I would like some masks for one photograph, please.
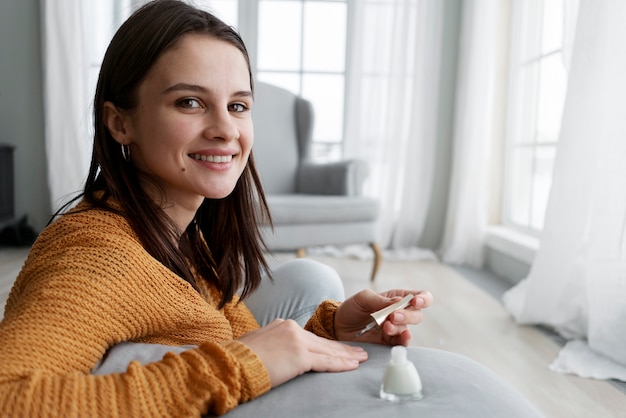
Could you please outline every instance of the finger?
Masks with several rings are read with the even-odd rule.
[[[395,325],[415,325],[420,323],[423,318],[423,314],[421,310],[404,309],[402,310],[395,311],[387,317],[387,321]]]
[[[379,295],[381,298],[380,303],[386,306],[398,300],[407,295],[412,294],[416,296],[410,301],[409,306],[415,309],[421,309],[426,308],[432,304],[433,298],[432,294],[426,290],[416,291],[412,291],[400,289],[394,289],[383,293]]]
[[[411,302],[411,306],[417,309],[421,309],[429,307],[433,303],[433,298],[432,294],[428,291],[421,291],[415,294],[415,298]]]
[[[405,326],[396,326],[390,323],[384,325],[382,331],[382,335],[381,337],[384,342],[389,345],[407,345],[412,337],[412,334],[409,328]]]
[[[357,369],[360,363],[360,360],[325,355],[317,354],[312,356],[312,360],[310,370],[317,372],[343,372]]]
[[[309,344],[309,348],[313,353],[325,356],[329,356],[343,359],[356,360],[360,362],[367,360],[367,352],[362,347],[356,346],[352,346],[334,341],[324,339],[311,334],[312,340]]]
[[[357,368],[360,363],[367,360],[367,353],[363,348],[351,346],[333,341],[314,336],[317,340],[312,342],[309,348],[310,352],[310,358],[309,369],[318,372],[337,372],[353,370]]]
[[[360,297],[355,300],[360,307],[364,312],[372,312],[377,311],[392,304],[401,300],[402,296],[394,294],[379,294],[370,289],[367,289],[356,295]]]
[[[382,328],[382,331],[383,335],[389,337],[393,337],[401,334],[404,330],[408,329],[409,328],[405,325],[396,325],[389,321],[387,321],[383,324]]]
[[[402,331],[399,335],[394,336],[390,338],[390,345],[399,345],[408,346],[409,343],[412,337],[412,335],[411,331],[407,328]]]
[[[324,348],[316,347],[316,349],[312,354],[311,370],[322,372],[335,372],[353,370],[357,368],[360,363],[367,360],[367,352],[360,347],[354,347],[346,345],[337,346],[336,344],[332,344]]]

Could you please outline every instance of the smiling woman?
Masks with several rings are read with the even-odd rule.
[[[395,290],[379,294],[365,289],[344,301],[341,281],[333,269],[310,260],[299,260],[272,269],[273,282],[265,279],[269,270],[260,233],[261,223],[272,223],[251,151],[253,140],[252,122],[253,88],[248,52],[237,31],[212,15],[178,0],[156,0],[137,10],[116,32],[103,59],[94,100],[94,148],[88,176],[77,205],[59,216],[39,235],[10,293],[0,327],[0,405],[7,416],[198,416],[205,413],[222,414],[308,371],[335,372],[354,370],[368,357],[364,349],[337,340],[405,346],[411,337],[409,326],[421,322],[421,310],[432,303],[429,291]],[[141,343],[164,351],[144,364],[134,357],[119,371],[101,374],[100,365],[116,356],[117,348]],[[391,313],[380,327],[357,338],[355,333],[369,322],[369,315],[409,294],[416,295],[407,308]]]
[[[136,107],[129,109],[120,108],[110,101],[104,102],[104,122],[116,142],[129,147],[132,162],[139,172],[143,187],[153,200],[157,200],[182,232],[193,219],[204,198],[222,199],[232,192],[247,164],[253,141],[251,113],[252,99],[250,75],[246,60],[239,49],[225,41],[198,34],[183,36],[176,46],[164,52],[138,87]]]

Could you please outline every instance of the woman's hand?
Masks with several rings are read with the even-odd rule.
[[[319,337],[312,333],[301,328],[295,321],[277,319],[266,326],[243,335],[239,340],[257,354],[269,372],[271,384],[275,387],[293,378],[309,371],[328,372],[338,372],[356,369],[360,362],[367,360],[367,354],[363,348],[351,346]]]
[[[426,308],[431,304],[433,299],[431,293],[426,291],[393,290],[378,294],[370,289],[366,289],[349,298],[339,306],[335,316],[335,334],[338,340],[345,341],[353,341],[392,345],[408,345],[412,335],[407,325],[418,324],[422,318],[421,309]],[[415,295],[407,308],[395,311],[389,315],[380,328],[376,327],[358,337],[355,335],[372,321],[370,314],[386,307],[398,301],[409,293]]]

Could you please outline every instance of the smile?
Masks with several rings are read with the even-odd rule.
[[[193,154],[189,154],[190,157],[196,160],[207,162],[218,163],[223,163],[230,162],[234,156],[230,155],[219,156],[215,155],[209,155]]]

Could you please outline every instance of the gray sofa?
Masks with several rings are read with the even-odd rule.
[[[461,355],[441,350],[408,346],[407,357],[417,368],[423,387],[421,400],[404,403],[390,403],[379,398],[379,390],[384,370],[390,358],[391,347],[379,345],[360,343],[368,352],[369,358],[354,371],[339,373],[307,373],[273,389],[255,400],[239,405],[224,416],[230,418],[263,418],[267,417],[300,418],[318,417],[331,418],[429,417],[446,418],[532,418],[545,416],[518,391],[482,364]],[[167,352],[180,352],[193,347],[170,347],[161,345],[122,343],[110,352],[105,362],[98,367],[96,374],[123,372],[131,361],[135,360],[145,364],[160,359]]]
[[[255,418],[268,417],[301,418],[314,417],[337,418],[423,417],[442,418],[531,418],[544,416],[523,395],[486,367],[466,357],[445,351],[418,347],[408,347],[408,357],[417,368],[423,387],[421,400],[404,403],[390,403],[379,398],[379,390],[384,370],[390,358],[391,347],[371,344],[358,344],[367,350],[369,359],[356,370],[343,373],[309,373],[292,380],[249,403],[242,404],[224,416],[230,418]]]

